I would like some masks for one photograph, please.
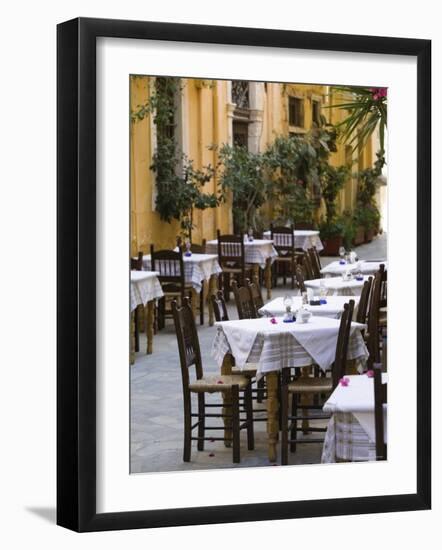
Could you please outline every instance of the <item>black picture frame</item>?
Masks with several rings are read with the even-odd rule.
[[[403,38],[345,35],[279,30],[80,18],[58,24],[57,33],[58,56],[57,61],[57,156],[58,206],[57,315],[58,331],[57,344],[57,524],[80,532],[91,531],[281,519],[430,509],[431,503],[431,340],[431,45],[431,41]],[[96,505],[96,241],[96,37],[107,37],[253,46],[414,56],[417,60],[417,267],[417,493],[369,497],[202,507],[186,509],[149,510],[96,514]]]

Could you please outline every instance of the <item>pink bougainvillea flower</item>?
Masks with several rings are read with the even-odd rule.
[[[276,318],[272,317],[270,320],[271,323],[273,324],[277,324],[277,322]]]
[[[217,383],[218,384],[223,384],[223,381],[222,380],[218,380]]]
[[[377,101],[383,98],[387,97],[387,88],[383,87],[384,88],[371,88],[370,91],[372,92],[372,96],[373,100]]]
[[[213,453],[209,453],[208,457],[209,455],[209,457],[213,457],[216,455]]]
[[[340,379],[339,382],[340,385],[346,387],[349,385],[350,379],[348,377],[344,377]]]
[[[374,377],[374,371],[372,370],[368,370],[366,373],[367,377],[371,377],[370,378]]]

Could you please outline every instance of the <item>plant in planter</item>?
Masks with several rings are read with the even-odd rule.
[[[267,198],[266,185],[263,174],[264,163],[262,154],[249,152],[245,147],[223,144],[219,149],[218,154],[219,162],[217,167],[220,171],[219,178],[219,184],[221,188],[221,200],[225,201],[232,195],[232,204],[234,228],[234,233],[244,233],[250,228],[257,230],[259,223],[258,209],[263,205]],[[218,149],[215,145],[210,149]]]
[[[344,243],[344,225],[341,219],[337,218],[333,221],[327,220],[321,220],[319,227],[321,241],[323,242],[324,248],[322,252],[323,255],[332,256],[337,256],[339,253],[339,249]]]
[[[191,239],[191,234],[193,226],[193,208],[202,209],[217,207],[220,198],[214,193],[205,193],[203,187],[214,177],[215,169],[209,165],[197,170],[194,166],[193,161],[180,151],[175,135],[175,121],[176,99],[177,94],[181,93],[182,86],[180,78],[164,77],[156,79],[155,84],[146,103],[137,107],[131,114],[132,123],[136,123],[149,115],[153,115],[153,121],[157,129],[157,144],[150,169],[155,173],[157,193],[155,207],[161,219],[169,223],[174,219],[179,221],[183,237]]]
[[[367,206],[359,205],[355,211],[353,215],[353,219],[355,224],[357,228],[361,228],[364,236],[362,242],[370,242],[373,238],[375,230],[379,227],[380,217],[379,211],[376,207],[371,205]],[[357,242],[354,244],[362,244],[361,242]]]

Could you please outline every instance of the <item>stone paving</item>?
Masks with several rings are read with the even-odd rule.
[[[183,416],[181,375],[175,334],[172,320],[168,320],[165,328],[154,336],[154,351],[152,355],[146,355],[143,350],[136,354],[135,364],[131,366],[131,473],[135,473],[222,468],[255,467],[272,465],[267,458],[266,422],[254,422],[255,448],[252,452],[247,450],[245,430],[241,432],[241,464],[233,464],[231,448],[225,448],[222,441],[206,442],[204,451],[197,451],[195,441],[192,445],[191,463],[184,463],[182,459],[183,439]],[[198,327],[203,364],[205,374],[219,374],[219,369],[211,355],[211,347],[216,331],[215,327],[206,325]],[[320,463],[322,444],[311,443],[298,446],[296,453],[289,453],[289,464],[313,464]],[[365,259],[386,259],[387,237],[383,234],[370,243],[356,248],[359,257]],[[284,288],[280,285],[272,291],[272,298],[286,294],[288,287]],[[235,319],[237,315],[233,299],[228,304],[230,318]],[[208,403],[221,402],[221,395],[213,394],[205,399]],[[145,350],[145,336],[140,334],[140,349]],[[323,266],[336,259],[323,257],[321,261]],[[253,405],[258,408],[265,407],[264,403]],[[262,417],[264,413],[256,413],[255,417]],[[212,432],[214,436],[219,436],[221,432]],[[211,425],[222,425],[219,423],[211,422]],[[209,317],[206,313],[206,324]]]

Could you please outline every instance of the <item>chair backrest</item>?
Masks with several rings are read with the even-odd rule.
[[[335,357],[332,369],[332,376],[333,388],[335,388],[339,382],[340,379],[345,375],[346,369],[347,356],[349,339],[355,301],[350,299],[349,303],[344,304],[344,309],[340,319],[340,323],[336,348]]]
[[[379,313],[380,305],[381,289],[383,274],[383,270],[380,269],[375,275],[372,285],[370,297],[370,301],[368,315],[368,349],[370,356],[370,363],[379,363],[380,361],[379,321]]]
[[[232,288],[234,295],[239,319],[253,319],[258,318],[258,315],[255,306],[248,288],[246,287],[238,287],[237,281],[232,281]]]
[[[382,365],[378,363],[373,363],[374,379],[374,406],[375,428],[376,460],[387,460],[387,447],[384,441],[384,409],[383,405],[387,403],[387,384],[382,384]]]
[[[321,270],[321,266],[318,253],[317,252],[316,247],[314,247],[309,249],[308,250],[307,252],[309,257],[313,275],[315,279],[320,278],[322,277]]]
[[[190,367],[195,366],[197,379],[201,379],[203,375],[200,347],[197,331],[193,314],[189,299],[186,296],[183,301],[183,304],[180,308],[174,299],[171,304],[175,327],[179,352],[183,386],[184,390],[187,388],[190,380],[189,371]]]
[[[151,245],[151,266],[153,271],[159,272],[158,278],[161,284],[164,285],[170,284],[179,287],[184,291],[185,282],[184,275],[184,265],[182,251],[163,250],[155,251],[153,245]]]
[[[294,225],[289,226],[291,227],[279,226],[274,227],[272,223],[270,226],[271,239],[273,240],[273,245],[277,252],[279,256],[288,257],[294,257],[295,253],[295,248]]]
[[[226,305],[222,291],[217,291],[217,293],[210,296],[212,306],[214,315],[217,322],[226,321],[230,320],[227,311]]]
[[[246,285],[249,291],[250,295],[255,307],[257,313],[264,305],[264,301],[262,296],[261,289],[259,283],[255,277],[253,283],[250,279],[246,279]]]
[[[297,283],[299,288],[301,292],[306,292],[306,289],[304,281],[305,280],[303,267],[301,265],[297,265],[295,269],[295,274]]]
[[[380,300],[380,307],[386,307],[387,305],[387,270],[385,270],[385,265],[381,263],[380,267],[382,275],[381,293]]]
[[[304,271],[304,276],[306,280],[311,280],[316,278],[313,269],[309,253],[305,252],[302,259],[302,264]]]
[[[234,264],[244,269],[244,242],[242,236],[232,235],[221,235],[218,229],[217,233],[218,251],[218,258],[220,266],[222,267],[227,264],[225,263]]]
[[[367,315],[368,307],[370,292],[372,284],[373,277],[369,277],[367,281],[365,281],[361,292],[356,318],[356,321],[360,323],[365,324],[367,320]]]
[[[141,271],[143,267],[143,252],[139,251],[137,257],[138,258],[131,258],[130,265],[131,270]]]

